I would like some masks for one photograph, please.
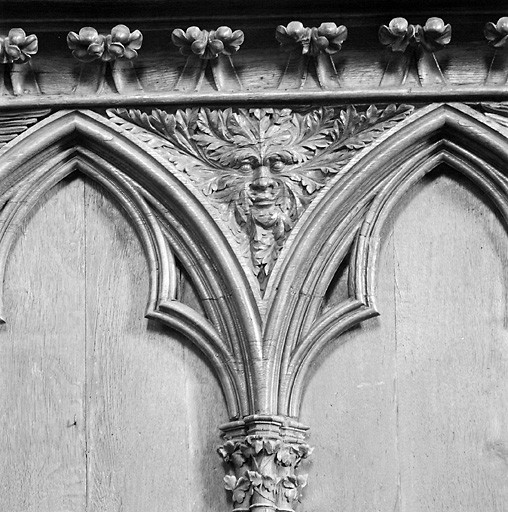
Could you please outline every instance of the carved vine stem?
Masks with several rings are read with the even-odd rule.
[[[233,422],[221,427],[226,442],[217,450],[228,468],[228,474],[224,477],[225,487],[231,494],[234,506],[234,512],[245,512],[249,511],[264,512],[293,512],[295,505],[300,501],[303,489],[307,482],[307,475],[298,473],[299,464],[310,455],[313,450],[305,442],[306,427],[290,419],[277,416],[266,416],[254,415],[237,422]]]

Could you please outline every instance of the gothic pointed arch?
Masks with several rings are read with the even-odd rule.
[[[149,265],[150,293],[146,315],[159,320],[182,333],[200,348],[216,372],[223,388],[231,418],[237,418],[259,407],[252,392],[257,376],[260,346],[259,314],[245,276],[220,230],[203,207],[180,181],[174,177],[157,155],[96,113],[89,111],[60,111],[41,122],[4,147],[0,153],[0,273],[2,277],[16,231],[23,219],[44,193],[70,173],[78,171],[99,182],[111,192],[128,214],[141,240]],[[176,289],[175,258],[182,264],[196,286],[205,314],[195,311],[178,300]]]
[[[414,183],[443,163],[465,176],[491,200],[504,220],[508,223],[508,176],[506,169],[508,158],[508,130],[464,104],[440,104],[426,107],[389,132],[350,164],[342,177],[336,180],[317,202],[316,208],[306,214],[284,261],[284,266],[278,275],[278,294],[272,302],[266,329],[266,338],[286,341],[270,346],[269,357],[274,366],[272,388],[279,413],[297,417],[308,370],[323,347],[351,327],[377,314],[375,294],[376,260],[379,252],[381,228],[394,206]],[[349,253],[349,298],[325,311],[321,308],[327,288],[339,266]]]

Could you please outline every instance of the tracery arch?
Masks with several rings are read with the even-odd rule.
[[[83,111],[62,111],[49,117],[3,148],[0,154],[0,195],[3,203],[0,236],[0,266],[3,272],[16,228],[40,197],[68,174],[78,170],[104,185],[117,199],[130,217],[147,253],[150,275],[150,298],[147,308],[147,316],[158,319],[183,333],[202,350],[218,375],[226,397],[230,418],[238,417],[255,407],[251,381],[256,379],[254,360],[259,339],[258,315],[243,274],[222,234],[201,205],[148,148],[142,148],[97,114]],[[196,285],[207,318],[178,301],[176,291],[174,254],[183,265]],[[250,313],[239,315],[238,308]]]
[[[280,363],[280,371],[273,377],[280,379],[278,413],[297,416],[307,373],[316,356],[326,343],[338,338],[345,330],[377,314],[373,283],[376,272],[376,259],[379,248],[381,229],[392,208],[412,185],[443,162],[465,176],[484,192],[497,208],[504,219],[508,219],[508,180],[504,171],[508,157],[508,142],[505,129],[469,107],[461,104],[431,105],[421,110],[389,133],[373,147],[363,152],[349,167],[344,177],[336,181],[320,199],[316,208],[302,219],[302,225],[290,249],[291,254],[285,261],[286,267],[280,271],[279,296],[274,299],[266,331],[274,338],[286,336],[285,346],[272,346],[272,355]],[[349,299],[321,314],[320,309],[326,290],[338,267],[351,250]],[[286,301],[286,308],[289,303],[292,311],[281,320],[279,301],[288,293],[287,287],[291,287],[292,302]],[[289,269],[296,267],[302,270],[291,279]]]

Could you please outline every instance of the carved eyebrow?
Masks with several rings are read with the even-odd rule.
[[[254,162],[259,162],[259,158],[255,155],[250,155],[252,156],[246,156],[239,160],[239,162],[243,164],[247,163],[251,164]]]

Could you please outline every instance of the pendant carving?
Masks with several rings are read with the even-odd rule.
[[[284,417],[273,417],[251,416],[240,422],[234,422],[222,427],[226,438],[231,436],[231,431],[237,429],[242,423],[247,431],[247,435],[242,430],[234,433],[217,451],[228,467],[229,473],[224,478],[225,488],[232,493],[234,512],[245,512],[255,510],[259,512],[293,512],[295,506],[301,500],[302,490],[307,484],[307,474],[297,474],[297,470],[302,460],[306,459],[313,451],[304,441],[304,437],[306,428],[296,423],[286,425]]]
[[[351,105],[344,108],[327,107],[303,111],[286,109],[263,108],[214,110],[205,108],[178,110],[173,114],[157,109],[148,114],[139,110],[115,109],[107,110],[110,119],[159,151],[181,172],[185,173],[213,203],[218,209],[245,253],[250,253],[251,268],[257,277],[262,293],[266,287],[267,280],[290,233],[303,212],[332,177],[337,175],[358,151],[377,139],[382,133],[407,116],[414,108],[407,105],[390,105],[382,109],[372,105],[361,112]]]

